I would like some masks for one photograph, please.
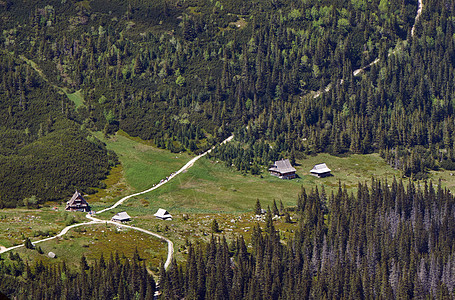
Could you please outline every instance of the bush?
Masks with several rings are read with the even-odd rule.
[[[65,225],[68,226],[72,225],[73,224],[77,223],[77,221],[76,221],[74,216],[72,215],[68,215],[65,220]]]
[[[446,170],[455,170],[455,162],[454,162],[451,160],[443,160],[440,164],[441,168],[442,168]]]
[[[38,200],[36,196],[34,195],[30,196],[32,197],[26,198],[23,200],[24,206],[26,206],[28,208],[36,207],[38,203]]]

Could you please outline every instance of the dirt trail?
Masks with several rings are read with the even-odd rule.
[[[420,18],[423,8],[423,0],[419,0],[418,3],[418,9],[414,24],[411,30],[411,36],[414,36],[415,31],[415,27],[419,18]]]
[[[411,30],[411,37],[413,37],[415,33],[415,27],[421,15],[423,8],[423,0],[419,0],[418,3],[418,8],[413,26]],[[374,61],[367,65],[363,67],[353,71],[353,76],[357,76],[363,72],[366,69],[376,64],[380,61],[377,57]]]
[[[166,271],[170,265],[172,261],[174,250],[173,242],[167,238],[156,233],[140,228],[115,222],[109,220],[105,220],[99,219],[87,214],[86,217],[92,221],[76,224],[69,226],[65,227],[60,233],[55,236],[32,242],[35,244],[51,240],[62,236],[66,234],[70,229],[81,226],[86,226],[96,224],[103,224],[108,223],[113,224],[120,227],[128,228],[139,231],[154,236],[163,240],[167,242],[168,246],[168,255],[164,266]],[[210,149],[202,154],[193,158],[190,161],[177,171],[169,176],[166,180],[164,180],[155,186],[151,188],[144,191],[126,196],[121,199],[111,206],[98,212],[98,214],[111,210],[122,204],[125,201],[135,196],[147,193],[160,187],[174,178],[174,177],[190,168],[195,162],[212,151],[215,147],[215,146]],[[22,244],[7,248],[0,245],[0,254],[25,246]],[[233,135],[224,140],[221,144],[225,144],[233,139]]]

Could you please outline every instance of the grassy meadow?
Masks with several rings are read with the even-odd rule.
[[[76,109],[84,105],[84,100],[83,96],[81,92],[81,90],[79,90],[72,93],[69,93],[65,91],[65,93],[69,100],[73,102],[75,104],[76,108]]]
[[[166,259],[167,253],[167,244],[160,240],[135,230],[120,228],[110,224],[103,224],[99,225],[92,225],[85,227],[78,227],[70,231],[64,237],[37,244],[42,249],[45,254],[39,254],[38,251],[24,248],[19,248],[17,251],[22,257],[28,260],[41,260],[44,262],[59,262],[64,261],[69,265],[79,266],[80,258],[84,254],[89,262],[94,259],[99,259],[103,253],[104,259],[108,259],[111,254],[118,252],[120,256],[132,257],[137,248],[140,257],[152,271],[156,271],[161,261]],[[48,252],[53,252],[57,255],[55,260],[47,257]]]
[[[188,241],[194,242],[209,239],[211,235],[211,222],[216,218],[222,231],[216,235],[223,235],[230,239],[242,234],[248,240],[253,226],[258,222],[262,225],[263,219],[257,219],[253,212],[258,198],[263,208],[270,207],[275,199],[279,208],[281,201],[286,209],[295,206],[297,197],[302,187],[309,191],[314,188],[323,189],[329,194],[338,188],[339,182],[349,190],[355,192],[358,182],[370,182],[372,177],[390,181],[395,177],[400,179],[400,172],[390,167],[376,154],[336,157],[324,153],[298,160],[295,167],[299,178],[292,180],[282,180],[272,176],[263,167],[261,175],[243,174],[207,157],[201,158],[189,169],[155,191],[129,199],[121,206],[97,216],[102,219],[110,219],[113,214],[126,210],[133,220],[128,224],[162,234],[174,241],[177,261],[185,258]],[[107,148],[116,152],[121,163],[112,169],[105,181],[107,188],[85,197],[96,211],[109,206],[122,197],[149,188],[173,172],[181,168],[192,157],[185,153],[177,154],[156,148],[148,142],[133,138],[121,132],[107,139],[97,131],[96,136],[107,144]],[[155,271],[160,262],[167,254],[167,245],[158,239],[132,230],[119,230],[113,225],[91,225],[71,230],[65,237],[39,244],[45,253],[51,251],[57,254],[57,260],[72,261],[83,253],[89,260],[99,256],[103,253],[105,257],[116,251],[131,257],[136,246],[150,269]],[[71,222],[86,222],[85,213],[65,212],[63,200],[56,212],[51,208],[56,203],[48,203],[41,209],[17,209],[0,211],[0,245],[6,247],[22,243],[24,237],[30,237],[32,241],[55,235]],[[448,171],[431,172],[431,179],[436,182],[440,177],[444,186],[455,190],[455,181],[452,173]],[[332,170],[333,177],[319,178],[309,175],[309,171],[314,165],[323,162]],[[281,218],[274,223],[285,243],[294,230],[297,223],[288,224]],[[172,221],[163,221],[152,217],[158,208],[166,208],[174,217]],[[20,248],[16,250],[28,259],[51,260],[35,251]],[[296,216],[290,213],[295,221]]]
[[[278,204],[281,200],[285,207],[294,206],[296,202],[296,198],[302,187],[308,190],[318,187],[320,189],[324,188],[327,193],[338,188],[339,181],[349,189],[356,190],[358,181],[369,182],[372,176],[392,180],[394,176],[399,177],[399,172],[391,168],[376,154],[366,155],[354,155],[342,158],[323,154],[298,161],[296,168],[299,178],[292,180],[282,180],[272,176],[264,169],[261,175],[255,176],[249,174],[245,175],[226,167],[223,163],[214,161],[207,158],[202,158],[190,169],[159,189],[129,200],[126,204],[132,209],[136,209],[138,214],[146,214],[148,210],[155,212],[160,206],[173,212],[188,213],[241,213],[253,210],[257,199],[259,199],[264,207],[272,204],[274,199]],[[323,178],[316,178],[308,173],[315,163],[325,162],[333,171],[334,176]]]
[[[85,214],[64,211],[64,205],[59,206],[57,211],[55,211],[49,207],[45,207],[40,209],[27,209],[23,208],[11,209],[6,209],[0,210],[0,246],[9,247],[15,245],[22,244],[24,237],[29,237],[32,241],[46,238],[57,234],[68,224],[73,223],[86,222]]]
[[[117,134],[111,138],[105,139],[100,132],[94,134],[100,139],[107,144],[107,148],[116,152],[122,165],[126,182],[132,189],[132,191],[140,191],[149,188],[167,176],[172,172],[177,170],[192,158],[188,154],[184,153],[177,154],[151,146],[151,145],[139,139],[133,139],[124,134]]]

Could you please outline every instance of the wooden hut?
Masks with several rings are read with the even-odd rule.
[[[289,159],[281,159],[283,160],[275,161],[274,165],[269,168],[269,171],[271,175],[279,177],[281,179],[291,179],[296,178],[296,169],[292,167],[291,163],[290,163]]]
[[[74,194],[70,200],[66,203],[66,210],[69,211],[77,211],[90,212],[91,210],[89,205],[87,202],[80,193],[76,190]]]
[[[314,166],[312,170],[310,170],[310,174],[317,177],[321,178],[323,177],[332,176],[331,171],[327,166],[325,163],[321,163]]]
[[[157,212],[153,215],[157,218],[164,220],[172,220],[172,217],[165,209],[159,208]]]
[[[119,212],[113,216],[111,220],[113,221],[120,222],[126,222],[131,220],[131,217],[126,213],[128,212]]]

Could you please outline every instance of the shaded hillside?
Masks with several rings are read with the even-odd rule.
[[[55,89],[43,80],[27,65],[21,61],[13,59],[11,55],[5,54],[0,61],[0,71],[3,75],[0,79],[0,120],[0,190],[0,207],[14,207],[18,205],[23,205],[23,199],[35,196],[39,202],[49,200],[56,200],[71,195],[76,188],[89,193],[91,187],[100,187],[100,180],[106,176],[110,167],[116,163],[116,154],[109,153],[103,144],[95,138],[82,126],[73,120],[74,108],[65,95],[58,94]]]

